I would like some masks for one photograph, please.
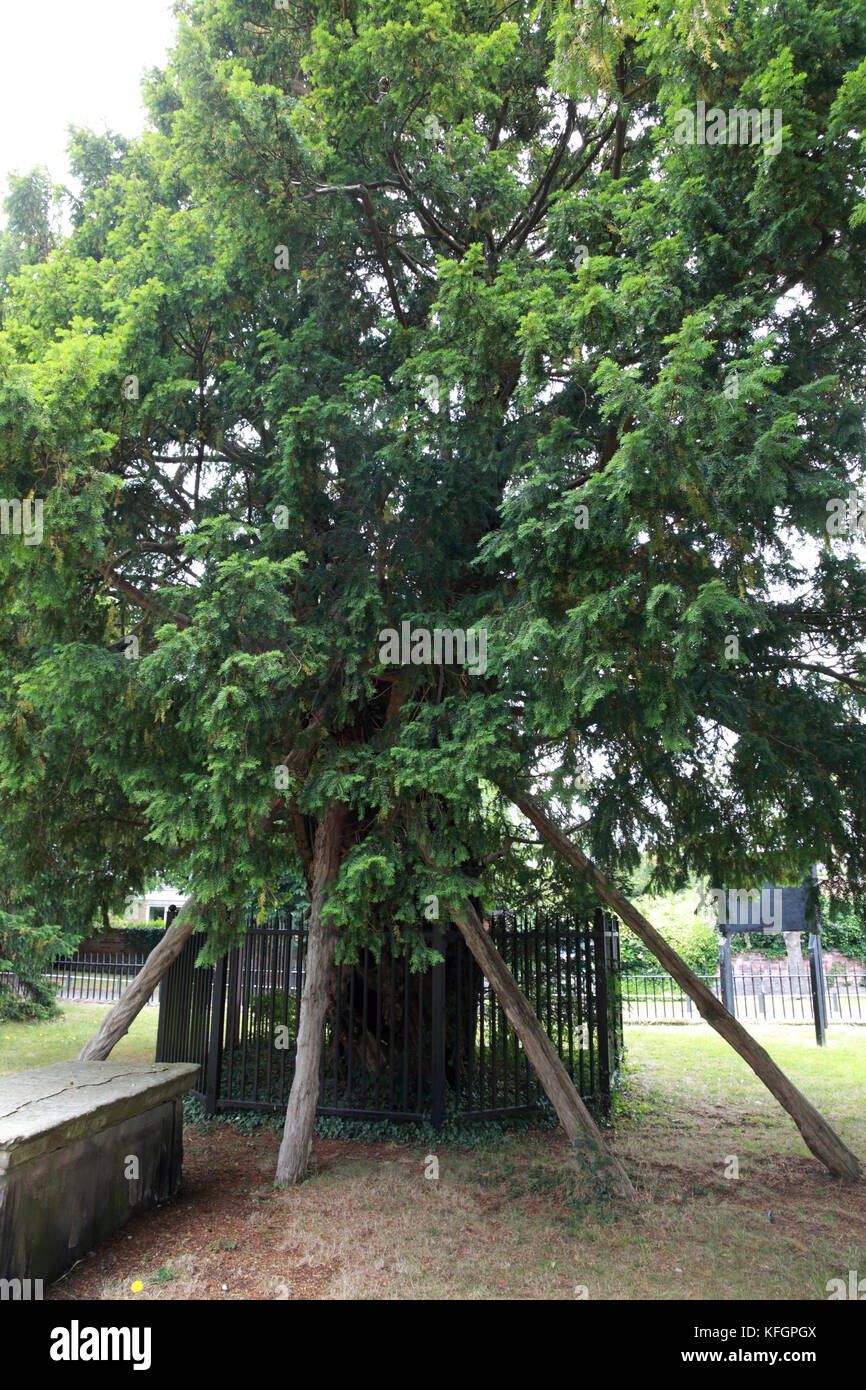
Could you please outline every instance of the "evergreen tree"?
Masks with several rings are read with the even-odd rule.
[[[19,237],[32,261],[7,279],[0,344],[0,485],[8,498],[44,499],[44,541],[2,538],[0,807],[23,830],[46,823],[53,843],[77,836],[76,805],[90,801],[82,858],[129,883],[149,865],[184,865],[212,954],[229,944],[251,891],[264,910],[289,869],[303,870],[312,900],[310,996],[302,1011],[290,1176],[302,1172],[315,1104],[316,1039],[331,951],[350,955],[391,931],[423,965],[422,903],[432,894],[466,918],[514,852],[512,801],[537,784],[574,811],[581,846],[615,875],[653,853],[660,887],[693,872],[720,883],[765,881],[819,859],[863,895],[864,863],[864,570],[852,535],[827,531],[833,504],[860,481],[864,359],[864,4],[794,0],[782,7],[646,0],[501,5],[490,0],[188,0],[167,66],[146,84],[153,128],[137,142],[75,135],[80,194],[63,244]],[[474,662],[438,664],[422,633],[481,633]],[[412,661],[386,634],[415,631]]]

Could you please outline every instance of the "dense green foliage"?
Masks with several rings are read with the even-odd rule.
[[[71,234],[56,233],[55,194],[43,175],[15,185],[1,255],[0,492],[44,499],[44,540],[0,537],[0,811],[22,882],[47,856],[74,870],[89,908],[116,907],[154,871],[191,877],[218,944],[237,929],[251,891],[262,912],[277,901],[286,870],[308,874],[315,826],[335,799],[349,807],[345,857],[330,908],[349,950],[391,928],[423,957],[417,923],[427,895],[474,892],[490,905],[560,891],[566,880],[518,831],[500,789],[539,778],[584,823],[577,837],[610,872],[624,874],[651,849],[658,886],[677,886],[689,872],[723,883],[765,881],[818,860],[860,894],[866,881],[863,566],[849,538],[827,536],[827,502],[859,479],[864,384],[866,17],[863,0],[793,0],[781,6],[637,0],[502,5],[484,0],[186,0],[168,65],[147,82],[152,129],[136,142],[75,132]],[[677,111],[701,101],[782,110],[782,146],[678,144]],[[400,625],[486,630],[487,668],[383,663],[378,633]],[[424,868],[416,843],[423,832],[441,872]]]
[[[714,974],[718,964],[717,934],[706,913],[696,913],[697,897],[694,891],[688,890],[658,896],[649,895],[635,899],[635,904],[672,945],[691,968],[701,974]],[[621,932],[620,948],[623,969],[644,972],[658,972],[658,963],[646,947],[634,934],[623,928]]]
[[[53,988],[43,981],[42,972],[57,955],[69,953],[88,930],[94,905],[91,889],[95,880],[51,845],[40,856],[18,833],[21,827],[5,826],[0,842],[0,972],[11,972],[11,978],[0,982],[0,1020],[51,1019],[57,1012]]]
[[[0,978],[0,1020],[49,1019],[58,1014],[53,988],[42,979],[42,971],[56,955],[72,948],[72,940],[61,926],[44,922],[38,906],[15,901],[12,911],[0,905],[0,972],[12,972],[9,979]]]
[[[828,901],[822,907],[822,938],[824,949],[839,952],[848,957],[857,958],[866,965],[866,916],[862,910],[849,903],[833,903]]]

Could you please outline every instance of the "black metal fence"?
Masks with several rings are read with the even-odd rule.
[[[496,998],[457,931],[430,924],[426,937],[444,959],[424,972],[411,972],[407,958],[385,942],[378,960],[365,951],[357,963],[335,966],[323,1053],[319,1114],[369,1119],[429,1120],[438,1127],[448,1115],[466,1120],[527,1114],[545,1103],[533,1071]],[[244,941],[211,967],[194,968],[201,941],[192,939],[163,980],[156,1060],[200,1063],[198,1092],[208,1113],[237,1109],[284,1110],[292,1082],[307,933],[301,918],[277,917],[261,925],[250,920]],[[499,950],[550,1035],[583,1098],[606,1110],[621,1056],[622,1021],[617,984],[619,941],[617,920],[598,912],[592,924],[550,916],[497,915],[489,928]]]
[[[769,970],[761,973],[736,974],[732,977],[734,1010],[736,1017],[753,1022],[782,1023],[810,1023],[814,1021],[813,999],[808,976],[792,977],[786,972]],[[692,1001],[668,974],[656,973],[624,973],[621,977],[621,1005],[625,1023],[677,1021],[701,1022],[701,1017]],[[866,977],[854,971],[833,966],[824,975],[828,1023],[866,1023]],[[699,976],[718,998],[722,998],[719,972],[714,975],[704,974]]]
[[[91,1002],[117,1000],[142,969],[147,955],[128,953],[116,954],[76,952],[73,956],[57,958],[41,977],[46,984],[53,985],[57,998]],[[26,994],[13,972],[0,972],[0,980],[16,994]],[[154,1004],[159,1002],[158,987],[147,1003]]]

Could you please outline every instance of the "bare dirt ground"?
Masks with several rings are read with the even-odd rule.
[[[754,1117],[755,1154],[749,1159],[740,1141],[748,1181],[730,1182],[706,1154],[731,1148],[732,1118],[719,1107],[682,1109],[673,1125],[668,1115],[622,1127],[615,1147],[639,1185],[639,1201],[633,1209],[598,1198],[586,1177],[576,1173],[563,1135],[545,1131],[506,1138],[494,1152],[440,1149],[438,1180],[425,1177],[425,1153],[401,1147],[317,1140],[314,1176],[298,1189],[276,1191],[272,1186],[279,1137],[270,1131],[242,1135],[224,1125],[186,1131],[183,1191],[174,1200],[130,1222],[45,1293],[48,1299],[200,1300],[341,1299],[826,1298],[826,1281],[853,1268],[866,1269],[866,1185],[842,1188],[809,1158],[768,1152],[767,1117]]]

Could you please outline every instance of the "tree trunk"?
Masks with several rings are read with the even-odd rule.
[[[372,951],[362,949],[356,966],[342,966],[338,996],[338,972],[332,968],[330,1017],[328,1070],[337,1077],[338,1090],[349,1095],[364,1071],[371,1076],[393,1070],[403,1105],[424,1107],[421,1095],[412,1101],[400,1091],[404,1052],[411,1058],[409,1087],[416,1083],[419,1057],[423,1077],[429,1081],[432,1070],[432,1001],[429,990],[418,988],[418,976],[406,973],[405,957],[392,954],[386,947],[377,963]],[[444,933],[445,980],[444,1001],[445,1079],[453,1089],[467,1076],[474,1058],[478,1009],[484,978],[473,958],[469,964],[462,934],[454,930]],[[461,974],[461,989],[457,987],[458,970]]]
[[[125,1034],[172,963],[182,951],[201,916],[201,911],[197,903],[190,899],[149,955],[142,970],[106,1016],[96,1033],[88,1041],[76,1059],[82,1061],[105,1060],[116,1044]]]
[[[743,1058],[780,1104],[793,1118],[808,1148],[835,1175],[851,1181],[857,1180],[861,1174],[859,1161],[820,1114],[790,1081],[769,1055],[725,1008],[640,912],[609,884],[603,874],[566,836],[551,819],[542,805],[530,795],[509,793],[514,803],[532,823],[547,842],[590,882],[603,901],[633,930],[693,1001],[704,1018]]]
[[[310,1154],[319,1093],[324,1024],[329,1002],[331,973],[335,953],[336,929],[321,918],[328,888],[339,872],[343,826],[346,818],[346,808],[341,802],[329,806],[317,828],[313,852],[311,899],[305,962],[305,975],[298,1030],[295,1068],[275,1177],[277,1183],[297,1183],[304,1177]]]

